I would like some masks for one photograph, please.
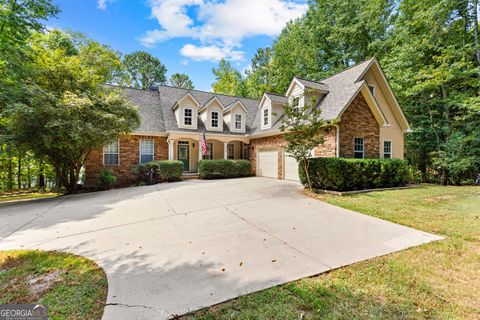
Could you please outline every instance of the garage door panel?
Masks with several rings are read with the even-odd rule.
[[[292,157],[288,155],[285,155],[284,166],[285,164],[285,179],[287,180],[300,181],[299,175],[298,172],[298,164],[295,158]]]
[[[274,178],[278,178],[278,150],[260,150],[258,154],[258,165],[257,176],[260,176]]]

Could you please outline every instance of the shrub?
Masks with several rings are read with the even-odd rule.
[[[159,169],[160,177],[161,181],[178,181],[180,180],[183,173],[184,166],[182,161],[158,161],[157,160]]]
[[[141,183],[149,185],[159,183],[165,181],[179,181],[183,172],[183,163],[180,161],[152,161],[145,164],[139,165],[136,168],[139,184]]]
[[[309,161],[309,172],[313,189],[321,190],[325,189],[327,190],[346,191],[378,188],[402,186],[408,183],[411,179],[411,170],[405,161],[397,159],[357,159],[335,158],[312,158],[307,160]],[[303,166],[299,166],[300,179],[303,185],[307,185]]]
[[[199,172],[200,178],[205,179],[216,179],[227,178],[244,177],[252,175],[252,166],[250,161],[246,160],[201,160],[199,163]]]
[[[99,176],[99,188],[103,190],[110,189],[114,186],[117,180],[117,178],[113,173],[111,170],[106,170],[104,169],[100,171]]]

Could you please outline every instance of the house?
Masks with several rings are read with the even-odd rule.
[[[138,107],[141,117],[141,125],[135,132],[122,137],[101,149],[92,152],[86,162],[86,186],[91,187],[97,184],[99,171],[104,168],[111,169],[116,176],[118,185],[129,185],[135,183],[134,167],[152,160],[179,160],[183,162],[185,172],[197,173],[200,159],[248,159],[252,161],[254,174],[272,178],[298,180],[297,162],[284,152],[285,142],[279,128],[283,104],[294,103],[300,108],[311,101],[315,101],[326,120],[337,120],[324,129],[324,142],[312,151],[312,156],[368,158],[404,158],[404,133],[410,131],[410,127],[378,62],[373,58],[320,81],[314,81],[295,77],[284,96],[269,93],[265,93],[260,101],[213,93],[165,86],[161,86],[156,90],[123,89],[129,100]],[[204,131],[206,135],[207,155],[201,155],[201,138]]]

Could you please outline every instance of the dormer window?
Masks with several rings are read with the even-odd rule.
[[[298,97],[294,97],[296,98],[293,98],[292,104],[293,110],[296,114],[297,113],[300,111],[300,98]]]
[[[265,108],[263,111],[263,124],[264,126],[268,126],[269,122],[269,112],[268,108]]]
[[[242,129],[242,115],[240,114],[235,114],[234,121],[235,119],[235,129],[240,130]]]
[[[214,128],[218,128],[219,125],[218,116],[219,115],[218,112],[214,111],[212,112],[211,113],[211,126]]]
[[[190,109],[186,108],[185,110],[184,108],[184,125],[192,125],[192,109]]]

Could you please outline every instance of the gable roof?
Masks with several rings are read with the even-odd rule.
[[[266,92],[265,95],[269,100],[273,103],[285,104],[288,103],[288,97],[285,96],[272,93]]]
[[[236,105],[240,105],[244,110],[246,112],[248,112],[248,110],[241,100],[239,99],[237,99],[225,108],[225,114],[231,111]]]
[[[192,95],[190,91],[187,91],[180,99],[174,102],[172,106],[172,110],[175,110],[183,100],[189,97],[190,98],[198,105],[196,106],[200,106],[200,104],[196,98]]]
[[[208,105],[214,102],[215,101],[223,108],[221,109],[225,109],[225,107],[222,103],[217,97],[218,96],[212,96],[211,98],[204,103],[198,111],[201,112],[208,107]]]
[[[162,111],[165,130],[170,131],[195,132],[190,129],[185,129],[179,128],[174,114],[168,106],[172,105],[188,92],[199,102],[199,105],[203,105],[216,96],[223,106],[228,106],[238,100],[244,105],[247,110],[246,119],[246,134],[250,131],[257,112],[258,100],[249,99],[203,91],[195,90],[191,90],[180,88],[163,85],[160,85],[158,89],[160,99],[159,108]],[[226,133],[231,134],[244,135],[244,133],[236,133],[230,132],[228,126],[224,123],[223,131],[210,131],[213,133]],[[204,126],[203,122],[199,120],[197,132],[201,132],[204,131],[209,132]]]

